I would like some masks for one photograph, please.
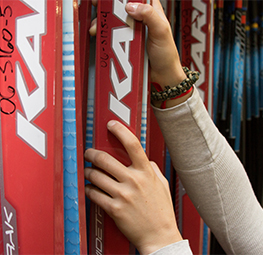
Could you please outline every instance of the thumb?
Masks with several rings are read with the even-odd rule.
[[[148,26],[150,32],[161,30],[163,30],[163,22],[167,23],[168,21],[164,13],[161,5],[159,1],[157,0],[153,0],[153,6],[149,5],[150,4],[135,3],[131,2],[127,3],[126,8],[127,13],[133,18],[138,21],[142,21],[144,24]]]

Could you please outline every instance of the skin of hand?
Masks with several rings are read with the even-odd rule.
[[[159,0],[152,0],[152,5],[137,3],[128,3],[126,6],[127,13],[136,20],[141,21],[148,27],[147,50],[150,63],[151,81],[159,83],[163,89],[168,85],[173,87],[183,81],[186,77],[181,64],[179,56],[173,37],[169,21],[167,19]],[[166,104],[166,108],[175,106],[187,100],[192,94],[191,92],[183,97],[172,100],[167,100]],[[155,107],[160,107],[161,102],[152,102]]]
[[[85,153],[85,159],[93,164],[94,168],[85,168],[85,178],[92,183],[85,186],[85,190],[87,197],[92,201],[100,206],[115,222],[120,231],[134,244],[141,254],[149,254],[165,246],[182,240],[181,236],[176,223],[168,182],[162,174],[156,164],[149,161],[137,137],[130,132],[125,126],[116,121],[110,121],[107,126],[108,130],[122,143],[128,154],[131,160],[132,164],[127,167],[110,155],[105,152],[93,149],[88,149]]]
[[[148,27],[147,50],[150,63],[151,71],[151,81],[159,83],[162,87],[169,85],[176,85],[186,78],[186,76],[182,69],[182,68],[177,49],[175,45],[169,21],[167,19],[159,0],[153,0],[152,5],[139,3],[131,3],[131,2],[126,5],[126,10],[129,15],[137,21],[141,21]]]
[[[159,83],[163,89],[168,85],[173,87],[183,81],[186,77],[181,64],[179,56],[173,37],[169,21],[167,19],[159,0],[152,0],[152,5],[146,4],[129,2],[126,6],[126,10],[129,15],[136,20],[144,23],[148,28],[147,49],[150,65],[151,81]],[[172,107],[186,101],[192,94],[191,92],[183,97],[172,100],[167,100],[166,108]],[[96,35],[96,25],[97,21],[93,20],[91,25],[90,32],[91,35]],[[154,106],[158,107],[162,104],[159,102],[152,102]],[[97,1],[93,0],[93,5],[97,5]]]

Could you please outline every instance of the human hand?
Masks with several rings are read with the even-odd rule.
[[[151,81],[159,83],[163,88],[168,85],[177,85],[187,77],[182,69],[180,60],[176,46],[173,37],[169,21],[167,19],[159,0],[152,0],[152,5],[146,4],[129,2],[126,6],[126,10],[129,15],[136,20],[141,21],[148,26],[148,33],[147,48],[148,56],[150,61]],[[91,24],[90,33],[92,36],[96,35],[96,24],[98,20],[94,19]],[[93,5],[97,6],[97,0],[92,0]]]
[[[126,6],[126,10],[129,15],[136,20],[142,21],[148,28],[147,50],[150,63],[151,71],[151,81],[159,83],[163,88],[168,85],[177,85],[186,78],[186,76],[182,68],[180,60],[171,29],[170,24],[166,17],[161,4],[158,0],[152,0],[152,5],[139,3],[135,3],[129,2]]]
[[[88,149],[85,153],[85,159],[97,167],[85,169],[85,176],[92,184],[86,185],[86,194],[89,199],[100,206],[113,219],[120,230],[137,248],[141,254],[149,254],[165,246],[181,240],[182,238],[177,227],[168,183],[164,176],[163,176],[155,163],[149,161],[141,146],[139,141],[127,128],[117,121],[110,121],[107,126],[108,130],[115,135],[125,148],[131,160],[132,164],[127,167],[105,152],[93,149]]]

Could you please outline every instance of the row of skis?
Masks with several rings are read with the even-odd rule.
[[[262,133],[263,124],[262,120],[263,102],[263,5],[262,1],[245,1],[217,1],[215,10],[214,41],[214,78],[213,119],[221,132],[226,137],[244,165],[249,177],[258,200],[262,205],[263,181],[263,163],[262,159],[263,145]]]
[[[254,1],[244,0],[242,1],[215,1],[214,24],[214,54],[213,115],[213,119],[220,131],[226,138],[242,162],[246,170],[256,196],[259,202],[263,205],[263,162],[262,158],[263,148],[263,138],[262,134],[263,126],[263,1]],[[223,252],[217,242],[213,238],[214,252]]]
[[[258,200],[262,203],[263,137],[261,133],[263,128],[263,1],[217,0],[212,3],[205,1],[210,6],[211,24],[212,34],[210,30],[207,35],[213,43],[210,49],[210,56],[209,65],[213,64],[213,68],[209,75],[213,77],[213,86],[208,88],[212,95],[210,103],[212,107],[211,115],[215,123],[226,138],[239,157],[246,169]],[[182,229],[184,220],[188,220],[191,228],[194,219],[180,209],[178,204],[188,201],[184,197],[180,183],[172,169],[170,159],[160,132],[156,126],[156,121],[150,109],[149,101],[143,103],[145,112],[141,114],[141,140],[150,158],[156,161],[170,182],[178,223],[185,238],[189,238],[194,254],[208,254],[210,249],[214,254],[222,252],[212,237],[211,244],[209,230],[198,217],[198,229],[188,236],[187,230]],[[86,148],[92,147],[94,143],[94,132],[100,133],[99,127],[94,126],[94,106],[96,98],[95,93],[96,88],[95,83],[97,70],[95,61],[96,45],[96,39],[88,35],[88,29],[91,21],[97,14],[96,8],[92,7],[90,1],[81,0],[79,4],[80,40],[79,46],[80,52],[80,66],[81,80],[84,89],[83,100],[83,109],[87,109],[87,115],[83,114],[83,126],[85,131]],[[106,228],[111,227],[112,223],[104,223],[110,220],[95,206],[86,201],[87,229],[87,240],[90,252],[98,252],[95,254],[110,254],[115,248],[117,253],[118,247],[106,247],[109,243],[106,239],[108,235],[114,236],[105,230],[104,241],[88,230],[98,226],[98,217],[101,216]],[[180,26],[181,16],[187,12],[181,10],[182,2],[184,7],[189,3],[189,9],[193,8],[190,1],[161,1],[171,23],[175,40],[181,50],[184,46],[184,40],[180,34],[182,30]],[[77,221],[73,218],[69,223],[65,220],[65,234],[66,238],[65,254],[80,253],[80,248],[76,248],[72,241],[72,222]],[[104,15],[98,21],[102,22],[108,18],[108,14],[104,11]],[[76,217],[69,211],[69,215],[65,215],[65,219]],[[101,36],[96,38],[102,40],[102,27],[98,28]],[[148,69],[146,64],[144,77],[148,76]],[[124,240],[122,236],[116,233],[118,240]],[[109,56],[105,54],[105,60],[101,54],[102,61],[106,61]],[[200,227],[204,235],[200,237]],[[134,252],[129,244],[128,250]],[[76,246],[80,243],[76,237]],[[104,231],[101,228],[93,231]],[[73,93],[69,91],[65,89],[65,93]],[[179,190],[182,197],[178,198]],[[72,196],[66,194],[67,199]],[[70,181],[63,179],[66,183]],[[142,42],[141,47],[145,47]],[[101,1],[101,5],[105,4]],[[92,219],[95,223],[91,223]]]

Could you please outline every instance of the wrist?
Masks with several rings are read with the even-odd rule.
[[[187,100],[192,94],[192,90],[193,86],[195,83],[199,78],[199,72],[189,70],[187,67],[183,67],[183,71],[184,71],[186,77],[183,81],[178,84],[173,86],[167,85],[166,85],[164,90],[160,84],[153,82],[152,81],[151,96],[152,104],[157,107],[159,107],[163,109],[177,105]]]
[[[155,233],[155,239],[153,236],[150,242],[146,243],[140,247],[137,247],[138,250],[141,255],[147,255],[157,251],[158,250],[165,247],[169,245],[183,240],[183,239],[178,229],[176,227],[175,229],[171,229],[171,231],[167,231],[164,233]]]
[[[185,95],[181,97],[170,100],[165,101],[165,107],[161,107],[163,106],[163,102],[157,101],[153,101],[151,102],[153,106],[156,106],[154,107],[164,109],[171,108],[178,105],[183,103],[183,102],[187,101],[187,99],[191,97],[193,92],[193,90],[191,90],[190,93],[188,93]]]
[[[170,68],[162,71],[156,72],[152,70],[151,71],[151,82],[157,83],[163,88],[161,89],[165,89],[165,86],[173,84],[179,84],[184,80],[185,80],[187,76],[186,75],[181,65],[177,66],[171,67]]]

